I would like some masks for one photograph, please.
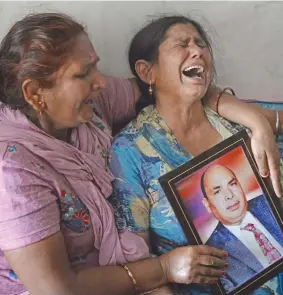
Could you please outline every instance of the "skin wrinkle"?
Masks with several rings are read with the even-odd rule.
[[[55,85],[50,89],[44,90],[43,99],[46,106],[44,110],[45,116],[39,117],[40,125],[49,133],[51,132],[55,137],[59,130],[60,130],[59,134],[66,134],[68,128],[76,126],[81,122],[86,122],[92,118],[92,106],[84,104],[84,100],[94,93],[97,97],[100,87],[104,87],[105,82],[101,82],[100,74],[95,74],[97,62],[99,61],[99,57],[93,52],[86,53],[86,50],[95,50],[88,39],[87,35],[83,33],[77,37],[78,39],[77,44],[73,49],[71,53],[72,57],[68,59],[65,65],[61,67],[58,73]],[[92,75],[92,71],[86,74],[86,78],[79,78],[75,77],[81,73],[85,74],[87,68],[94,69],[95,78],[97,76],[98,80],[91,81],[88,75]],[[71,100],[67,101],[64,100],[65,94],[71,90],[69,89],[74,89]],[[64,111],[62,115],[61,111],[64,105]],[[89,56],[90,58],[85,59],[85,56]],[[75,97],[75,91],[78,95]],[[60,109],[60,118],[58,112]],[[61,130],[65,128],[65,132]],[[65,119],[62,120],[65,114]]]

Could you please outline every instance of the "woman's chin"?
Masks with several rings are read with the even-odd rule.
[[[93,116],[93,110],[92,106],[88,105],[88,106],[84,108],[80,115],[80,122],[82,123],[86,123],[92,120]]]
[[[201,100],[205,95],[208,88],[203,85],[199,85],[197,86],[191,87],[185,90],[183,95],[182,96],[186,98],[186,100],[190,99],[190,102],[195,101]]]
[[[93,117],[93,116],[94,115],[82,118],[81,123],[87,123],[91,121]]]

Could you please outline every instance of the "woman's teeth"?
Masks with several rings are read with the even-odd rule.
[[[202,75],[200,75],[204,72],[204,68],[202,66],[194,65],[195,66],[191,66],[184,69],[182,73],[187,77],[195,79],[203,79]]]

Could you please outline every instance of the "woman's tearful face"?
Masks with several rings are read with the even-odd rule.
[[[208,47],[194,26],[190,24],[178,24],[173,26],[168,30],[166,40],[159,46],[159,55],[158,62],[154,67],[155,87],[157,92],[170,94],[173,97],[178,97],[184,100],[192,100],[201,99],[205,94],[211,82],[212,76],[212,58]]]
[[[43,95],[45,107],[44,111],[48,116],[52,123],[61,128],[69,128],[78,126],[79,124],[87,122],[91,120],[93,116],[93,108],[92,104],[94,99],[99,95],[101,88],[106,88],[106,81],[97,69],[97,64],[99,59],[87,35],[83,33],[77,36],[77,38],[69,57],[64,65],[59,69],[54,86],[50,89],[43,89]]]

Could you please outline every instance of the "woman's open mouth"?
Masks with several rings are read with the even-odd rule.
[[[93,104],[93,100],[88,98],[84,100],[83,103],[86,104]]]
[[[199,81],[204,79],[204,67],[200,65],[193,65],[186,68],[182,71],[182,74],[186,77],[191,78],[189,79],[199,80]]]

